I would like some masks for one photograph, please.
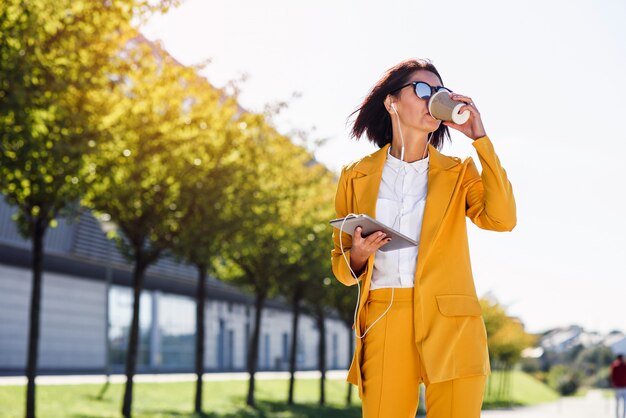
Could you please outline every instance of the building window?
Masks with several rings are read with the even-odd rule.
[[[161,369],[193,370],[195,355],[196,313],[195,302],[192,298],[158,292],[143,291],[141,295],[140,308],[140,336],[137,365],[140,370],[156,370]],[[133,292],[131,288],[120,286],[112,286],[110,291],[109,306],[110,325],[109,340],[112,366],[124,366],[126,361],[126,355],[132,316]]]
[[[334,369],[338,369],[339,360],[338,359],[339,353],[338,340],[338,336],[335,332],[332,335],[332,366]]]
[[[194,367],[195,353],[196,325],[196,304],[193,298],[169,294],[160,294],[158,306],[158,322],[161,346],[160,351],[161,366],[166,368],[181,369],[190,369]]]
[[[109,342],[111,361],[112,366],[124,366],[126,362],[126,355],[130,333],[133,305],[133,289],[128,287],[118,286],[111,286],[109,296]],[[137,366],[142,367],[146,367],[150,366],[150,335],[152,320],[152,300],[151,293],[147,291],[142,291],[140,301],[139,324],[139,342],[137,356]]]
[[[282,336],[282,355],[284,364],[288,364],[289,360],[289,334],[285,332]]]
[[[234,368],[234,356],[235,350],[234,331],[232,330],[228,330],[227,349],[227,353],[228,353],[226,361],[226,366],[227,370],[233,370]]]
[[[304,368],[305,366],[305,339],[301,333],[302,331],[298,333],[298,339],[296,351],[296,367],[299,368]]]
[[[264,334],[260,340],[261,344],[260,343],[259,356],[258,361],[260,369],[267,370],[270,368],[270,334]]]

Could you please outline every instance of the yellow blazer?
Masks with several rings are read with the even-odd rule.
[[[491,373],[486,330],[479,301],[477,297],[471,269],[465,216],[480,228],[495,231],[511,231],[516,224],[516,206],[511,185],[487,135],[472,141],[482,165],[482,173],[479,174],[471,156],[464,160],[444,155],[429,144],[428,188],[414,279],[414,310],[415,340],[431,383],[475,375],[487,375]],[[379,150],[343,167],[338,184],[335,203],[337,217],[343,217],[350,213],[365,213],[374,218],[379,187],[389,144]],[[339,229],[333,229],[334,248],[331,252],[333,274],[340,282],[348,286],[357,284],[340,250]],[[360,315],[369,293],[375,255],[369,257],[359,280],[361,284],[361,294],[355,326],[359,336],[362,332]],[[361,364],[362,339],[356,338],[356,346],[347,380],[358,387],[362,399]],[[344,232],[342,239],[346,256],[350,260],[351,236]]]

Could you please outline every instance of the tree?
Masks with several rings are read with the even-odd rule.
[[[238,122],[243,139],[248,141],[246,151],[239,156],[242,163],[238,181],[240,204],[233,208],[233,216],[239,219],[239,228],[227,243],[226,251],[216,264],[220,277],[226,277],[255,295],[255,320],[248,353],[247,366],[250,377],[247,399],[247,405],[255,406],[254,393],[262,312],[267,299],[278,293],[278,282],[288,279],[294,265],[301,256],[301,249],[293,238],[294,225],[300,225],[303,214],[298,205],[306,199],[311,186],[324,168],[317,164],[312,164],[312,156],[303,149],[294,145],[289,139],[277,133],[266,121],[263,115],[243,114]]]
[[[202,394],[204,366],[205,313],[206,283],[207,275],[216,258],[223,252],[224,242],[235,233],[239,220],[232,216],[232,208],[239,204],[238,189],[237,185],[239,162],[237,155],[245,151],[240,140],[239,129],[232,124],[237,110],[233,98],[223,101],[217,91],[202,79],[197,79],[192,90],[194,94],[189,114],[191,126],[195,127],[194,138],[187,142],[186,161],[187,181],[181,183],[179,206],[182,215],[180,221],[181,226],[178,234],[172,242],[172,251],[180,259],[195,266],[198,271],[198,278],[196,298],[196,329],[195,370],[197,376],[194,408],[196,413],[202,414]]]
[[[354,288],[346,286],[336,280],[334,280],[329,290],[331,293],[331,305],[336,309],[338,314],[348,331],[348,361],[350,362],[354,353],[355,339],[355,332],[353,328],[355,312],[356,296]],[[352,399],[353,386],[351,383],[347,383],[346,405],[350,407]]]
[[[290,378],[288,398],[288,404],[293,405],[295,380],[298,326],[298,322],[303,302],[309,302],[319,331],[318,360],[319,369],[321,373],[320,386],[320,406],[325,404],[326,341],[325,320],[331,299],[328,287],[331,282],[328,276],[332,273],[328,249],[325,242],[332,232],[328,221],[334,216],[333,193],[328,193],[336,188],[332,175],[321,166],[316,164],[311,183],[301,189],[302,193],[299,198],[295,200],[293,213],[302,214],[296,218],[300,221],[292,226],[293,240],[298,249],[299,257],[292,269],[288,271],[281,283],[285,289],[285,293],[292,295],[293,316],[292,321],[292,340],[290,362]]]
[[[328,223],[329,217],[326,215],[326,222],[318,227],[316,237],[313,244],[309,249],[309,256],[317,260],[317,264],[311,264],[307,266],[310,270],[309,273],[311,277],[310,284],[307,288],[306,301],[311,310],[316,322],[319,335],[318,346],[318,366],[321,373],[320,384],[320,392],[319,405],[325,405],[325,385],[327,364],[326,359],[327,346],[326,341],[326,319],[330,313],[334,311],[332,304],[333,300],[333,292],[338,288],[331,286],[332,282],[330,276],[332,273],[331,260],[328,256],[328,248],[324,243],[331,234],[331,227]],[[334,214],[334,205],[330,202],[326,202],[325,209],[326,214]],[[327,193],[326,195],[332,195],[332,193]]]
[[[326,290],[327,278],[331,271],[327,248],[324,243],[329,235],[331,227],[328,222],[334,214],[334,207],[331,200],[333,195],[328,191],[334,189],[333,181],[329,173],[321,172],[319,178],[308,190],[308,196],[300,198],[298,202],[304,216],[300,217],[303,223],[298,227],[294,226],[292,230],[292,239],[299,248],[300,257],[280,284],[281,293],[289,295],[292,301],[292,335],[289,366],[290,378],[288,397],[288,404],[293,406],[295,380],[298,326],[303,301],[309,299],[313,294],[319,297],[318,302],[329,300]],[[318,326],[323,329],[323,313],[319,316],[319,310],[324,308],[316,306],[317,310]],[[320,369],[324,370],[324,362],[320,354]],[[321,344],[320,349],[325,349]]]
[[[81,174],[84,164],[82,156],[89,151],[89,146],[100,137],[99,116],[92,108],[92,97],[102,94],[103,88],[110,81],[107,77],[110,59],[117,52],[133,17],[150,13],[161,5],[165,11],[169,2],[127,1],[108,2],[33,0],[4,0],[0,12],[0,190],[9,204],[17,206],[16,219],[20,235],[32,241],[32,292],[30,306],[27,369],[26,417],[35,416],[35,382],[39,336],[44,240],[47,229],[55,226],[56,218],[72,211],[86,187]]]
[[[85,204],[101,215],[106,215],[118,228],[116,239],[120,251],[133,265],[133,310],[125,369],[126,381],[122,411],[125,417],[131,417],[134,375],[136,367],[139,325],[140,295],[143,287],[146,270],[165,253],[180,230],[181,211],[179,207],[181,184],[185,182],[190,169],[187,154],[189,142],[197,133],[190,119],[191,94],[189,90],[197,76],[194,70],[177,64],[156,45],[147,43],[138,35],[131,40],[115,62],[115,71],[108,75],[114,81],[108,95],[98,105],[106,116],[101,123],[108,135],[107,140],[99,142],[97,151],[88,161],[88,175],[91,186],[85,198]]]
[[[500,385],[497,396],[502,397],[510,392],[510,377],[513,366],[520,360],[522,351],[526,348],[533,346],[536,342],[536,337],[525,332],[523,325],[520,321],[507,315],[505,309],[493,298],[480,299],[487,332],[490,357],[491,361],[495,364],[494,369],[502,369],[504,376],[500,381]],[[492,392],[490,382],[488,388],[488,393]]]
[[[332,280],[327,276],[331,272],[330,261],[326,250],[326,258],[329,263],[324,263],[326,267],[326,277],[320,278],[316,286],[310,286],[306,299],[316,323],[319,335],[318,346],[318,367],[321,373],[320,382],[320,392],[319,405],[325,405],[325,387],[327,364],[326,354],[327,350],[326,335],[326,318],[332,311],[331,304],[331,286]],[[330,234],[327,230],[326,237]]]

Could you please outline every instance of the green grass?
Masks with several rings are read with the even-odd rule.
[[[326,391],[327,406],[323,407],[318,406],[319,392],[319,380],[301,379],[296,381],[296,406],[287,407],[285,403],[288,387],[288,380],[256,380],[257,409],[245,407],[248,381],[205,382],[204,395],[205,418],[290,418],[337,417],[356,418],[361,416],[360,401],[355,387],[353,387],[353,406],[345,407],[347,384],[344,380],[327,380]],[[119,417],[124,385],[112,384],[101,401],[97,397],[103,385],[86,384],[82,385],[59,385],[37,386],[37,416],[41,418],[71,417],[76,418]],[[198,417],[192,413],[195,388],[194,382],[177,382],[173,383],[136,383],[134,391],[133,416],[149,418],[171,417],[184,418]],[[529,405],[559,399],[556,394],[540,382],[521,372],[512,372],[512,402],[500,399],[485,398],[484,409],[508,405]],[[25,386],[0,386],[0,417],[20,417],[24,416]],[[496,371],[492,375],[492,384],[495,388],[500,375]]]
[[[317,406],[319,394],[319,381],[304,379],[296,381],[296,393],[295,400],[299,405],[288,409],[284,404],[287,396],[288,380],[256,380],[256,388],[257,410],[245,406],[248,381],[205,382],[203,396],[205,416],[225,418],[244,417],[300,418],[311,417],[360,417],[360,404],[355,390],[352,397],[356,401],[352,408],[344,408],[347,389],[347,383],[337,380],[328,380],[326,388],[327,408]],[[91,417],[119,417],[124,384],[111,384],[103,400],[96,399],[102,385],[56,385],[41,386],[37,387],[37,417],[64,417],[86,418]],[[194,382],[177,382],[175,383],[135,383],[134,390],[133,416],[154,418],[161,417],[191,417],[196,416],[192,413],[195,388]],[[16,386],[0,388],[0,417],[23,417],[25,388]]]
[[[485,394],[485,398],[483,404],[483,409],[492,409],[501,407],[518,406],[528,406],[558,400],[560,395],[549,387],[528,374],[518,370],[511,371],[510,381],[511,395],[510,399],[501,399],[496,396],[497,389],[503,376],[500,372],[493,372],[490,377],[491,393],[486,387]]]

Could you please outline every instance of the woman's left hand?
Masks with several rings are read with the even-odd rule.
[[[473,140],[480,138],[486,135],[486,133],[482,122],[480,113],[473,102],[471,98],[455,93],[451,93],[451,97],[453,100],[465,102],[467,104],[459,109],[459,114],[467,110],[470,112],[470,117],[464,124],[460,125],[453,122],[444,121],[443,124],[461,132]]]

